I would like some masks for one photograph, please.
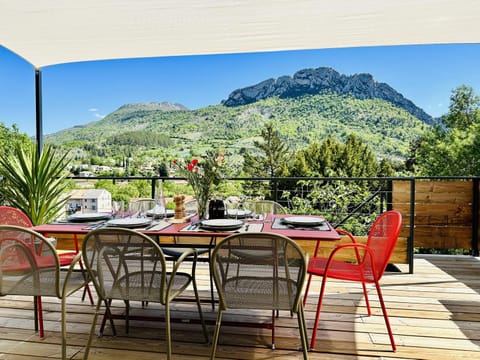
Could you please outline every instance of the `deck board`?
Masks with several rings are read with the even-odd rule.
[[[318,332],[316,348],[309,353],[312,360],[365,359],[426,359],[431,360],[480,359],[480,259],[471,257],[415,256],[414,274],[409,274],[406,265],[397,265],[403,272],[387,273],[383,278],[382,287],[398,349],[392,353],[375,290],[369,287],[373,316],[367,317],[361,290],[359,284],[329,280]],[[60,359],[60,303],[57,299],[43,298],[46,337],[41,340],[33,330],[33,303],[30,297],[10,296],[0,298],[0,359],[22,360]],[[276,351],[269,348],[271,333],[269,329],[224,325],[222,331],[216,359],[302,359],[296,319],[287,312],[282,312],[276,322]],[[125,334],[123,321],[116,320],[118,336],[113,337],[108,326],[103,337],[94,339],[90,359],[115,360],[119,358],[141,360],[166,359],[163,322],[132,321],[130,335]],[[67,352],[70,359],[82,359],[94,308],[88,301],[82,302],[81,291],[69,299],[67,306],[68,338]],[[199,360],[209,358],[210,345],[203,342],[199,325],[195,323],[173,322],[172,329],[174,359]],[[269,322],[270,312],[252,311],[236,311],[225,314],[224,320],[235,322]],[[312,286],[305,310],[309,335],[311,334],[320,282],[316,279]],[[197,319],[192,303],[179,303],[173,305],[172,317]],[[199,283],[203,297],[209,298],[208,270],[199,263]],[[162,307],[150,303],[147,309],[135,309],[136,313],[153,313],[162,316]],[[212,324],[217,316],[209,304],[203,304],[205,315]],[[115,311],[123,312],[122,304],[116,304]],[[213,325],[207,328],[213,334]]]

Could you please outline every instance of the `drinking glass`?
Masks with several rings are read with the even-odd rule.
[[[119,218],[123,217],[124,211],[124,202],[120,200],[114,200],[111,205],[112,217],[115,218]]]

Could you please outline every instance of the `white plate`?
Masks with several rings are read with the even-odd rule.
[[[253,211],[247,210],[227,209],[227,215],[232,218],[244,218],[251,215]]]
[[[221,230],[231,230],[239,228],[243,226],[243,221],[234,219],[212,219],[210,220],[203,220],[201,223],[201,227],[210,229]]]
[[[131,228],[142,227],[149,225],[152,221],[150,219],[140,218],[122,218],[120,219],[115,219],[111,220],[106,223],[106,226]]]
[[[100,220],[106,220],[111,218],[111,215],[108,213],[78,213],[68,216],[67,220],[69,221],[76,222],[84,222]]]
[[[306,226],[315,226],[320,225],[326,221],[322,218],[314,217],[300,216],[296,216],[294,217],[290,217],[284,218],[281,220],[285,223],[293,225]]]
[[[201,222],[203,226],[204,225],[211,227],[225,227],[240,226],[244,224],[241,220],[231,219],[212,219],[210,220],[204,220]]]
[[[158,218],[160,217],[164,217],[165,215],[165,210],[163,209],[158,210],[158,211],[156,214],[154,209],[150,209],[152,210],[148,210],[146,213],[147,216],[154,216]],[[175,213],[176,212],[172,209],[167,209],[166,212],[167,217],[173,217]]]

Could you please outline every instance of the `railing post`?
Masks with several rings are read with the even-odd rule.
[[[479,223],[478,225],[479,219],[479,197],[480,193],[479,188],[479,177],[475,177],[473,180],[473,190],[472,213],[472,242],[471,246],[472,250],[472,255],[478,257],[479,255]]]
[[[386,206],[387,210],[392,210],[393,206],[393,181],[394,180],[390,179],[387,181],[386,202]]]
[[[278,202],[278,180],[274,179],[276,180],[273,180],[274,190],[273,188],[274,192],[273,197],[273,201]]]
[[[409,236],[407,240],[407,253],[409,268],[409,273],[413,275],[414,267],[414,239],[415,217],[415,178],[410,178],[410,223]]]
[[[156,195],[156,183],[157,179],[153,177],[151,180],[151,198],[154,199],[155,199]]]

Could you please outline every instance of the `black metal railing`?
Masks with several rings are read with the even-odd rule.
[[[276,201],[289,209],[293,213],[299,213],[321,214],[332,224],[352,231],[357,235],[365,235],[377,215],[393,207],[393,183],[406,183],[409,190],[408,203],[402,205],[404,217],[408,217],[408,246],[409,262],[413,262],[413,256],[415,244],[415,230],[416,184],[421,181],[435,181],[442,182],[459,180],[472,183],[471,208],[471,240],[470,253],[475,256],[479,255],[479,192],[480,177],[400,177],[352,178],[334,177],[330,178],[312,177],[278,177],[274,178],[264,177],[246,178],[239,177],[225,179],[226,182],[234,182],[241,185],[236,187],[240,193],[231,195],[240,195],[250,197],[260,197]],[[114,183],[121,181],[150,181],[150,196],[154,199],[159,185],[168,182],[178,182],[186,179],[179,177],[165,177],[161,176],[147,177],[140,176],[132,177],[99,176],[95,177],[70,177],[75,180],[110,180]],[[9,199],[0,199],[3,204]],[[0,187],[4,185],[0,180]]]

